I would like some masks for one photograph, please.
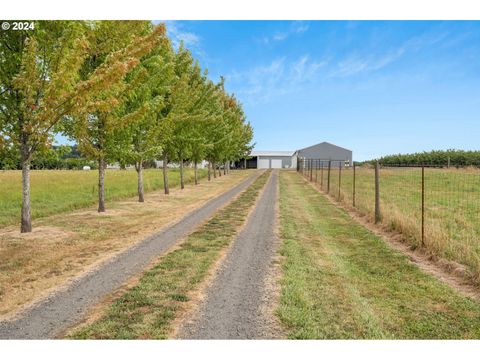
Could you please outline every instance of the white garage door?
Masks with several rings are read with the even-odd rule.
[[[271,168],[277,169],[281,169],[282,167],[282,160],[280,159],[271,159]]]
[[[258,168],[261,169],[268,169],[270,166],[270,159],[259,158],[258,161]]]

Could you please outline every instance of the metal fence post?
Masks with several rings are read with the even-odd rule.
[[[327,193],[329,193],[330,187],[330,182],[331,166],[331,160],[329,160],[328,165],[327,182]]]
[[[355,203],[356,191],[356,167],[354,162],[353,165],[353,196],[352,194],[353,200],[353,207],[357,206],[356,205]]]
[[[421,207],[422,211],[421,220],[421,242],[423,247],[425,243],[425,173],[424,164],[422,164],[422,195],[421,202],[422,200]]]
[[[340,160],[339,165],[339,178],[338,195],[338,200],[340,200],[341,194],[341,183],[342,167],[342,163]]]
[[[375,223],[376,223],[380,222],[381,218],[380,207],[380,191],[379,187],[380,167],[378,160],[375,165]]]
[[[316,168],[315,175],[315,183],[318,183],[318,169],[319,161],[317,158],[315,161],[315,170]]]

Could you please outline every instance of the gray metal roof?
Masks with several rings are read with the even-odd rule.
[[[295,152],[300,151],[301,151],[316,147],[322,145],[326,145],[342,149],[347,151],[351,151],[352,150],[333,144],[325,141],[314,145],[312,145],[298,150]]]

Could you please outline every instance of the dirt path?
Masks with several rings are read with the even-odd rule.
[[[73,281],[69,286],[27,309],[13,319],[0,322],[0,339],[34,339],[53,338],[80,319],[85,311],[134,275],[139,272],[156,257],[164,253],[193,230],[197,226],[213,215],[216,211],[249,186],[260,174],[256,173],[228,191],[210,201],[200,208],[191,212],[175,224],[158,233],[151,236],[134,246],[128,249],[96,269]]]
[[[245,339],[274,338],[279,336],[279,330],[272,315],[268,313],[271,309],[272,289],[268,286],[277,246],[277,238],[275,233],[276,215],[278,200],[278,171],[274,171],[268,183],[255,208],[251,214],[245,227],[238,236],[207,292],[204,302],[200,305],[196,313],[190,321],[184,323],[178,333],[178,338],[191,339]]]

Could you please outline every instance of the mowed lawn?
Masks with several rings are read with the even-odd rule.
[[[89,171],[65,170],[31,170],[31,204],[32,218],[34,219],[71,210],[84,208],[98,202],[98,171],[94,170]],[[0,226],[9,225],[19,223],[22,199],[21,176],[21,171],[0,171]],[[108,201],[135,196],[137,192],[137,173],[133,170],[107,170],[105,181],[106,198],[108,207]],[[161,169],[146,169],[143,176],[144,180],[144,188],[146,192],[163,187],[163,175]],[[180,178],[178,169],[169,169],[169,186],[174,187],[179,185]],[[192,169],[185,169],[185,181],[192,183],[194,174]],[[207,173],[205,169],[199,169],[199,177],[205,177]]]
[[[449,169],[425,168],[425,237],[424,246],[434,255],[466,265],[480,285],[480,169]],[[380,199],[382,222],[393,230],[401,231],[413,247],[421,246],[421,168],[380,168]],[[356,210],[373,219],[375,202],[374,168],[356,167]],[[340,198],[347,206],[352,206],[353,196],[353,171],[345,168],[342,172]],[[330,187],[330,194],[338,201],[339,179],[338,169],[332,169]],[[323,174],[323,190],[327,189],[326,170]],[[321,185],[321,171],[318,171],[317,183]],[[314,170],[313,181],[316,174]]]
[[[365,228],[356,223],[342,210],[334,206],[317,190],[312,187],[299,174],[291,172],[281,172],[280,183],[280,228],[283,277],[281,281],[281,296],[277,314],[288,330],[290,338],[323,339],[351,338],[358,339],[480,339],[480,304],[465,297],[426,273],[410,262],[406,256],[391,248],[382,240]]]

